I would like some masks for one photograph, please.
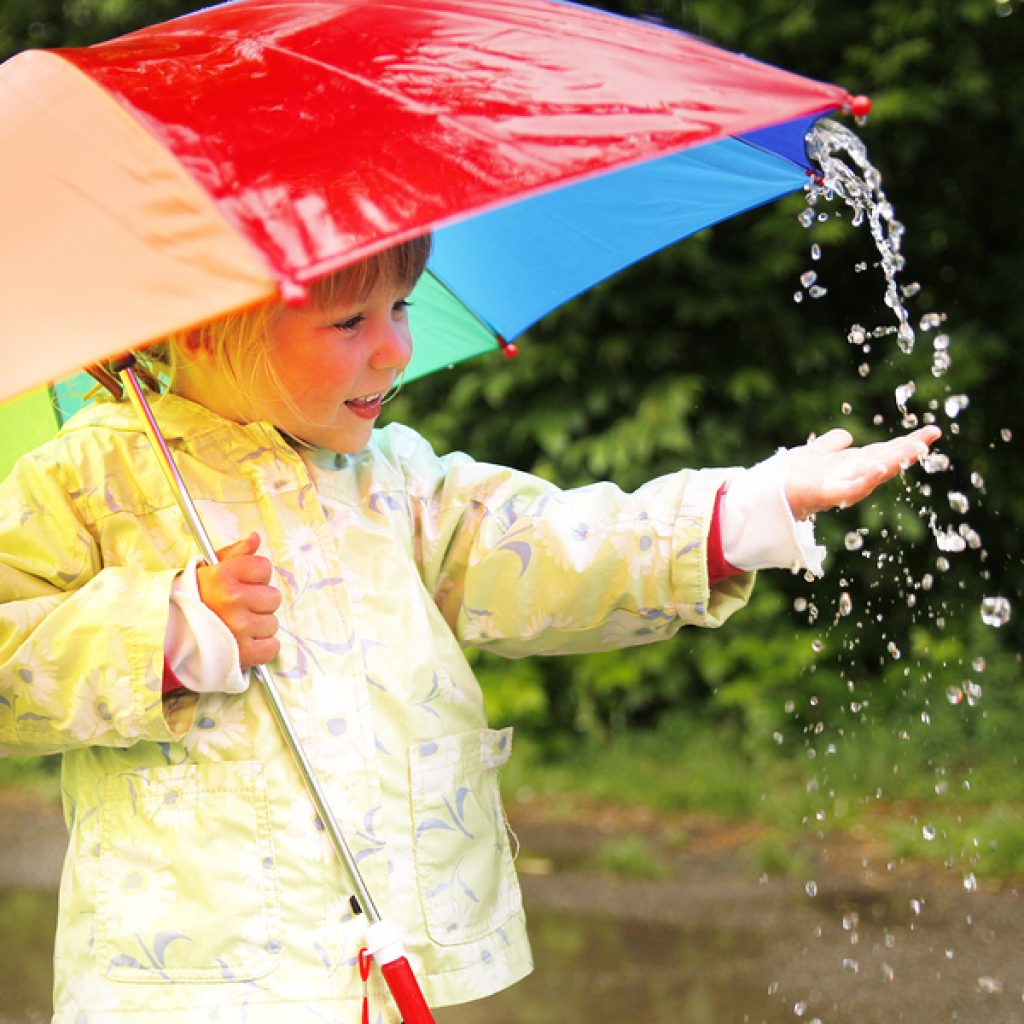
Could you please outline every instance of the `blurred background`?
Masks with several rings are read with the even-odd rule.
[[[720,45],[872,97],[872,116],[854,130],[865,143],[905,231],[903,293],[919,337],[908,355],[885,332],[866,348],[849,342],[850,329],[894,326],[870,237],[838,204],[819,203],[811,228],[800,223],[807,197],[797,195],[705,231],[625,272],[552,315],[523,338],[513,361],[494,355],[408,385],[389,414],[418,428],[440,451],[459,447],[479,459],[511,464],[570,486],[608,478],[629,489],[681,466],[748,465],[837,425],[865,443],[932,418],[942,427],[949,468],[893,482],[860,507],[818,516],[818,535],[830,551],[822,581],[782,572],[761,574],[751,606],[719,632],[688,631],[669,643],[618,654],[512,662],[476,657],[494,722],[519,726],[519,753],[504,778],[512,805],[579,800],[759,823],[755,873],[792,873],[801,845],[868,828],[892,859],[931,862],[958,880],[1024,877],[1024,787],[1019,768],[1024,705],[1021,683],[1024,485],[1019,454],[1024,431],[1023,205],[1018,193],[1024,159],[1024,15],[1017,0],[637,0],[593,5],[679,27]],[[0,10],[0,58],[27,47],[83,45],[205,6],[164,0],[5,0]],[[643,872],[658,855],[641,845],[621,850],[618,870]],[[36,777],[39,763],[0,762],[0,782]],[[962,538],[963,551],[939,550],[932,526]],[[992,596],[1007,599],[1010,618],[981,612]],[[936,364],[937,336],[948,335],[949,368]],[[915,392],[901,411],[894,393],[912,381]],[[800,283],[813,270],[818,290]]]

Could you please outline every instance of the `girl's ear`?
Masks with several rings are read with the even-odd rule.
[[[193,328],[185,332],[182,341],[182,348],[189,358],[196,358],[202,354],[209,352],[209,340],[205,331],[201,328]]]

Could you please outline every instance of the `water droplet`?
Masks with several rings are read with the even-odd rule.
[[[1000,432],[1000,437],[1003,442],[1009,443],[1013,438],[1012,431],[1008,428],[1002,428]]]
[[[805,885],[805,890],[808,896],[812,898],[816,897],[818,890],[817,883],[813,880],[808,880]]]
[[[908,401],[916,394],[916,385],[914,381],[910,381],[897,387],[894,392],[895,401],[898,409],[905,412]]]
[[[945,413],[951,419],[956,418],[958,414],[969,406],[969,397],[965,394],[949,395],[945,400],[944,407]]]
[[[818,285],[814,285],[809,288],[808,293],[812,299],[817,299],[827,295],[827,290],[825,287]]]
[[[798,220],[801,225],[806,228],[810,228],[814,222],[814,210],[807,208],[802,211],[798,217]]]
[[[933,841],[936,837],[936,831],[933,825],[924,825],[922,828],[922,836],[927,841]]]
[[[866,378],[870,373],[870,365],[866,362],[858,365],[858,373],[862,378]]]
[[[936,452],[931,452],[920,459],[919,464],[926,473],[932,474],[948,470],[950,466],[950,460],[944,453]]]
[[[810,248],[810,255],[812,259],[816,261],[820,260],[822,255],[820,245],[817,243],[813,243]]]
[[[852,407],[851,403],[847,402],[843,402],[841,405],[841,412],[845,415],[850,415],[852,412]]]
[[[923,315],[920,321],[919,327],[923,331],[930,331],[942,325],[948,317],[942,313],[931,312]]]
[[[973,472],[971,475],[971,482],[972,486],[979,490],[984,489],[985,483],[983,476],[977,472]]]
[[[972,667],[975,672],[981,673],[986,670],[986,662],[985,657],[979,656],[972,660]]]
[[[855,912],[845,913],[842,919],[842,925],[844,930],[848,931],[852,931],[856,929],[859,923],[859,914]]]
[[[848,342],[855,345],[864,345],[867,340],[867,335],[863,326],[859,324],[853,324],[850,329],[847,336]]]
[[[904,298],[910,298],[918,294],[921,289],[921,285],[915,281],[902,286],[900,290]]]
[[[842,969],[850,973],[859,973],[859,962],[851,958],[844,958],[842,961]]]
[[[1009,621],[1011,614],[1011,604],[1005,597],[994,596],[984,598],[981,605],[981,619],[987,625],[995,627],[1001,627]]]
[[[969,509],[970,505],[967,497],[964,493],[957,491],[950,491],[948,494],[948,500],[951,507],[956,511],[960,513],[966,513]]]
[[[839,597],[838,606],[838,614],[845,617],[851,614],[853,606],[852,598],[848,592],[842,592]]]
[[[806,611],[808,604],[807,600],[802,597],[797,597],[793,603],[793,609],[799,613]]]
[[[978,978],[977,985],[979,991],[988,994],[998,994],[1002,992],[1004,987],[1002,981],[996,978],[989,976],[982,976]]]
[[[887,645],[887,651],[894,660],[899,660],[901,657],[901,652],[895,642],[890,641]]]
[[[983,692],[982,686],[973,680],[965,680],[963,684],[963,690],[969,706],[975,706],[980,702]]]
[[[862,549],[864,541],[862,534],[858,531],[854,530],[849,532],[845,535],[844,541],[846,549],[850,551],[858,551]]]
[[[968,892],[973,892],[977,890],[978,885],[976,877],[974,874],[969,872],[963,879],[963,889]]]
[[[913,328],[905,322],[900,324],[897,334],[898,345],[902,352],[908,354],[913,351],[915,336]]]
[[[933,534],[938,548],[942,551],[952,553],[959,553],[965,550],[967,546],[966,540],[956,531],[952,527],[948,527],[944,530],[933,528]]]
[[[947,700],[951,705],[956,706],[962,703],[964,698],[964,695],[960,687],[951,685],[946,689],[946,696]]]
[[[817,281],[817,273],[811,269],[801,274],[799,279],[802,287],[809,288]]]
[[[804,297],[804,293],[802,291],[798,291],[793,293],[793,301],[797,303],[801,303]]]
[[[951,367],[952,363],[951,357],[946,352],[936,352],[933,358],[931,370],[932,375],[937,378],[945,375]]]
[[[816,653],[820,653],[824,648],[824,643],[819,639],[814,639],[811,644],[812,650]]]

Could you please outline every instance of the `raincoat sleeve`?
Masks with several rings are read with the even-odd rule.
[[[175,737],[164,716],[161,695],[164,637],[174,570],[157,572],[131,567],[102,567],[96,539],[77,516],[72,498],[53,460],[23,458],[0,486],[0,752],[10,754],[46,754],[87,745],[127,747],[139,740],[172,741]]]
[[[423,580],[461,643],[485,647],[507,656],[589,652],[648,643],[671,636],[683,625],[717,627],[747,602],[754,574],[734,575],[711,588],[707,570],[707,539],[717,491],[733,470],[683,471],[653,480],[631,494],[607,482],[564,491],[539,478],[507,468],[477,463],[460,454],[437,458],[426,445],[408,440],[405,468]]]

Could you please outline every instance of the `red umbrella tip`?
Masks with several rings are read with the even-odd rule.
[[[511,359],[518,355],[519,350],[516,344],[508,341],[499,335],[497,340],[503,354],[506,358]]]
[[[852,96],[847,105],[846,110],[856,118],[863,118],[868,116],[871,112],[872,104],[870,97],[863,95]]]

